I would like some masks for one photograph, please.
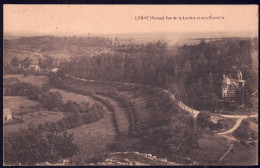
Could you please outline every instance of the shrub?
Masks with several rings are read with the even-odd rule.
[[[8,96],[26,96],[30,99],[33,100],[38,100],[38,95],[41,94],[41,89],[39,87],[35,86],[34,87],[31,83],[17,82],[19,83],[14,83],[16,84],[6,86],[5,95]]]
[[[210,122],[211,117],[211,113],[206,111],[202,112],[200,112],[197,117],[197,122],[198,126],[205,127],[210,125],[211,121]]]
[[[90,103],[88,102],[81,102],[80,107],[80,112],[83,113],[88,113],[90,109]]]
[[[43,94],[39,96],[39,101],[42,108],[43,109],[52,110],[56,108],[57,109],[61,111],[63,111],[64,107],[64,104],[63,103],[61,94],[58,92],[46,92],[48,93],[43,93]]]
[[[44,84],[42,87],[42,91],[44,92],[48,92],[50,89],[50,85],[48,84]]]
[[[5,125],[9,125],[23,123],[24,122],[22,118],[13,117],[11,121],[3,123]]]
[[[87,124],[95,122],[101,119],[101,117],[102,119],[105,113],[104,112],[103,106],[99,104],[95,103],[96,104],[93,104],[89,112],[87,113],[83,113],[81,117],[82,117],[82,121]]]
[[[80,106],[81,105],[77,104],[77,102],[69,100],[69,102],[68,100],[64,107],[64,112],[68,112],[75,113],[80,112]]]
[[[243,120],[239,128],[235,131],[234,131],[233,135],[237,138],[241,140],[244,140],[245,141],[250,139],[251,138],[255,140],[256,138],[257,140],[257,132],[254,130],[250,129],[250,125],[248,120]]]
[[[36,163],[48,161],[49,162],[55,162],[61,159],[70,157],[75,154],[78,150],[77,145],[73,143],[73,139],[72,134],[68,135],[65,133],[61,134],[49,132],[41,131],[38,128],[33,130],[24,130],[19,132],[15,134],[11,134],[7,137],[4,137],[4,164],[18,165],[19,162],[23,165],[35,165]]]
[[[47,122],[43,124],[38,125],[38,129],[41,130],[53,132],[58,132],[63,131],[67,129],[71,129],[76,128],[84,124],[88,124],[96,122],[103,118],[105,114],[105,112],[102,105],[98,104],[93,104],[91,108],[90,108],[88,112],[81,113],[77,111],[72,112],[74,113],[70,113],[67,116],[56,122],[52,122],[52,123]],[[83,104],[87,104],[88,106],[88,102]]]

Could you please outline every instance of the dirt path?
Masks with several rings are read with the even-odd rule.
[[[251,118],[255,118],[259,116],[257,115],[220,115],[220,116],[233,119],[237,119],[237,120],[234,126],[230,129],[224,132],[218,133],[220,135],[230,134],[233,133],[237,128],[238,130],[238,128],[244,119]]]
[[[231,151],[234,145],[235,144],[231,144],[228,150],[219,160],[219,162],[224,159],[227,154]]]
[[[184,102],[179,101],[177,102],[180,108],[187,111],[191,113],[194,118],[198,117],[197,116],[200,112],[191,108],[183,103]]]
[[[239,120],[238,118],[234,126],[230,129],[224,132],[217,133],[219,134],[217,135],[221,135],[233,133],[240,125],[243,119],[240,118]]]
[[[220,115],[220,116],[228,118],[239,119],[253,118],[257,118],[259,116],[257,115]]]

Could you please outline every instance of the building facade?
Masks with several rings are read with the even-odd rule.
[[[12,114],[10,109],[8,108],[4,108],[3,111],[3,120],[4,122],[8,122],[8,121],[12,120]]]
[[[238,71],[237,75],[237,79],[233,79],[228,77],[227,75],[223,74],[222,87],[221,86],[222,94],[222,100],[227,101],[236,101],[242,104],[244,103],[244,94],[245,82],[242,78],[242,74],[241,71]]]

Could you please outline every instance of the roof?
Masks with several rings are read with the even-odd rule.
[[[50,71],[54,72],[57,72],[58,70],[58,68],[55,68]]]
[[[10,109],[9,108],[5,108],[3,111],[3,114],[6,115],[11,115],[12,114]]]

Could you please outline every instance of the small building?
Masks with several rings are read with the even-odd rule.
[[[245,82],[246,81],[242,80],[242,75],[241,71],[238,71],[237,75],[237,79],[233,79],[228,77],[227,75],[223,74],[222,87],[221,86],[222,92],[222,99],[226,101],[239,101],[242,105],[244,102],[244,94]]]
[[[19,64],[18,67],[19,69],[26,70],[26,69],[23,65]]]
[[[40,71],[40,66],[38,65],[30,65],[29,68],[29,70]]]
[[[8,121],[12,120],[12,114],[10,109],[8,108],[4,108],[3,111],[3,120],[4,122],[8,122]]]
[[[56,73],[57,73],[59,69],[58,68],[54,68],[50,71]]]

